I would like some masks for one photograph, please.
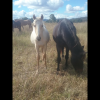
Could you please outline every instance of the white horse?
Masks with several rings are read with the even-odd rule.
[[[33,31],[32,31],[30,39],[33,44],[35,44],[36,53],[38,65],[38,73],[39,71],[39,61],[40,57],[39,50],[40,46],[42,48],[43,58],[44,61],[45,59],[45,65],[47,69],[46,60],[46,55],[47,43],[49,42],[50,38],[49,33],[45,27],[43,23],[43,16],[42,14],[40,18],[36,18],[34,14],[33,17],[33,21],[34,19],[33,26]],[[44,50],[44,54],[43,52]]]

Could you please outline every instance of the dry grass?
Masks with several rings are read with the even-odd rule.
[[[53,42],[52,33],[53,29],[56,24],[57,23],[45,23],[45,25],[48,30],[50,34],[50,39],[51,39],[47,46],[47,70],[45,69],[44,64],[41,59],[40,62],[40,73],[38,74],[36,74],[37,67],[36,56],[36,52],[34,46],[31,42],[30,40],[30,36],[32,29],[28,29],[30,28],[27,26],[24,27],[24,31],[22,28],[22,32],[19,32],[17,28],[15,30],[14,28],[13,37],[13,100],[87,100],[87,58],[85,59],[84,66],[84,71],[82,75],[78,76],[76,74],[70,62],[70,57],[69,60],[69,67],[67,71],[63,71],[62,68],[63,67],[65,63],[65,59],[62,59],[60,66],[61,68],[61,73],[58,75],[56,75],[56,71],[57,63],[55,62],[57,55],[56,48],[54,40]],[[77,30],[77,34],[80,39],[81,44],[85,46],[85,51],[87,51],[87,24],[86,22],[84,23],[74,23],[75,26]]]

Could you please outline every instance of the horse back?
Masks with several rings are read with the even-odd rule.
[[[74,44],[75,42],[78,38],[76,36],[76,29],[72,22],[71,21],[67,19],[63,19],[62,21],[57,24],[54,28],[53,33],[53,38],[56,43],[62,45],[68,45],[69,43]]]
[[[54,27],[53,34],[53,38],[56,43],[57,44],[62,47],[65,47],[66,45],[66,44],[60,31],[60,27],[61,23],[59,23]]]

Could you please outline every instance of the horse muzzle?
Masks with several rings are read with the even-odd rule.
[[[41,37],[39,36],[36,38],[39,42],[41,39]]]

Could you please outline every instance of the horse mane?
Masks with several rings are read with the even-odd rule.
[[[78,42],[79,45],[79,42],[80,44],[79,39],[76,34],[76,29],[72,22],[69,20],[65,18],[66,19],[63,19],[60,23],[60,27],[59,25],[60,29],[59,27],[60,31],[59,31],[62,35],[64,40],[71,50]]]

